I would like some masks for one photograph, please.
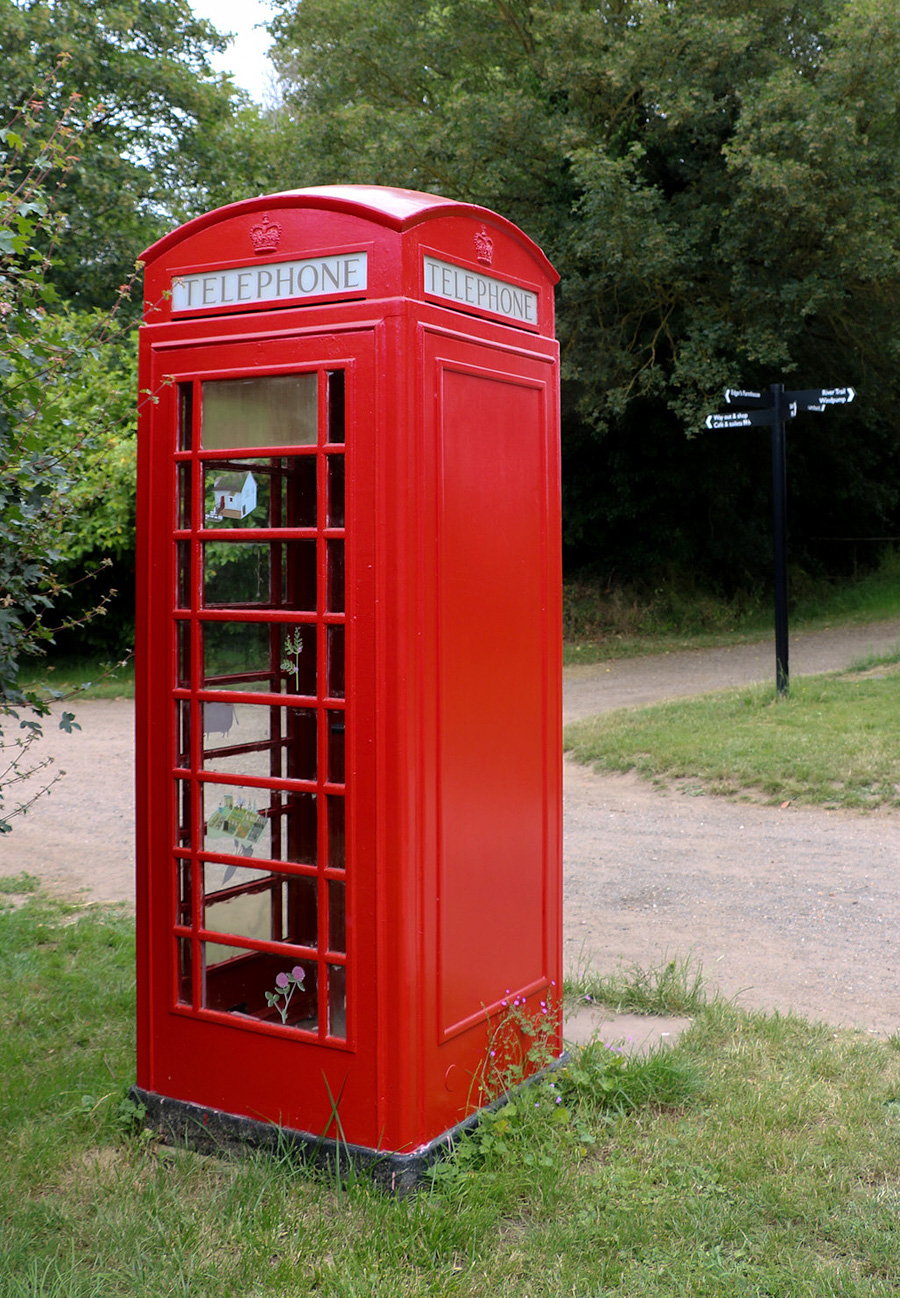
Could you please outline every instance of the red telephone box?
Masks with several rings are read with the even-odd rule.
[[[558,352],[553,335],[553,267],[513,224],[488,210],[417,192],[350,185],[302,190],[240,202],[191,221],[148,250],[141,362],[137,736],[138,1092],[157,1126],[189,1137],[212,1127],[221,1139],[282,1129],[386,1154],[392,1169],[419,1166],[486,1098],[479,1085],[490,1033],[514,997],[536,1014],[561,983],[561,753]]]

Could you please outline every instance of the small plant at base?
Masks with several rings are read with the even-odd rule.
[[[536,1010],[529,1009],[525,995],[513,996],[508,988],[501,1004],[501,1015],[493,1021],[488,1020],[488,1039],[486,1053],[479,1080],[482,1099],[489,1101],[498,1097],[549,1065],[554,1059],[554,1048],[558,1035],[557,1017],[551,1008],[551,997],[556,989],[554,982]]]
[[[287,1022],[288,1011],[291,1000],[295,992],[304,987],[305,971],[301,966],[297,965],[289,973],[281,972],[275,978],[276,991],[266,991],[265,995],[268,1006],[273,1007],[278,1010],[283,1024]]]

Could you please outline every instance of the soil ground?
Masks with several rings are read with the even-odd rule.
[[[693,958],[711,985],[745,1006],[788,1012],[885,1036],[900,1030],[900,817],[895,813],[859,814],[798,807],[776,808],[655,789],[634,776],[603,776],[567,760],[565,768],[565,961],[568,974],[587,967],[611,973],[619,963],[649,969],[671,958]],[[68,736],[48,724],[42,748],[66,774],[0,842],[0,876],[28,871],[55,891],[99,902],[134,901],[133,705],[126,701],[85,701],[76,706],[81,729]],[[774,678],[774,646],[769,643],[663,655],[565,669],[564,718]],[[897,646],[900,621],[796,636],[791,641],[791,676],[840,669],[868,653]],[[599,1028],[605,1035],[635,1038],[635,1044],[674,1037],[680,1022],[603,1019],[591,1013],[570,1024],[566,1035],[578,1037]]]

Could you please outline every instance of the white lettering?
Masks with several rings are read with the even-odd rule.
[[[325,291],[325,284],[326,280],[330,281],[332,288],[336,291],[340,289],[340,266],[331,266],[328,262],[323,262],[321,266],[323,291]]]
[[[318,289],[319,281],[319,276],[317,268],[314,264],[308,263],[301,267],[297,277],[298,286],[301,292],[305,295],[312,294]]]
[[[191,275],[174,275],[172,282],[172,313],[176,314],[203,309],[207,310],[244,303],[261,303],[361,293],[367,289],[367,252],[338,254],[290,262],[274,263],[261,266],[243,266],[213,273],[207,272]]]
[[[528,289],[513,285],[476,271],[468,271],[424,254],[423,261],[425,292],[450,302],[465,306],[473,306],[513,320],[521,321],[537,326],[538,294]]]

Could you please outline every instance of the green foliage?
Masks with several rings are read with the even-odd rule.
[[[54,597],[55,620],[62,629],[55,637],[57,654],[96,654],[121,658],[133,644],[136,494],[137,330],[121,328],[104,311],[78,312],[64,305],[36,322],[36,335],[58,360],[45,376],[42,398],[33,418],[33,436],[41,445],[54,447],[65,472],[63,512],[52,539],[58,588]],[[103,617],[88,617],[103,594]],[[90,578],[103,572],[100,583]]]
[[[65,227],[65,218],[46,195],[51,174],[59,185],[76,164],[77,131],[70,123],[68,111],[44,128],[39,100],[33,99],[0,133],[0,334],[3,344],[0,362],[0,712],[0,834],[9,830],[9,816],[24,807],[4,808],[4,791],[19,785],[48,765],[32,758],[52,693],[21,689],[17,680],[22,658],[42,654],[58,629],[50,619],[65,589],[60,574],[77,492],[71,490],[83,448],[94,445],[95,411],[88,400],[77,427],[68,413],[80,400],[73,382],[81,366],[88,370],[115,327],[115,310],[75,324],[63,314],[53,314],[59,299],[48,278],[54,251]],[[62,626],[80,625],[106,608],[103,597],[100,602],[59,613]],[[59,725],[71,730],[73,715],[63,711]]]
[[[210,69],[209,55],[225,43],[209,24],[195,17],[184,0],[33,0],[0,0],[0,121],[8,120],[44,81],[39,95],[46,120],[54,121],[71,105],[70,122],[82,140],[56,201],[66,220],[67,236],[51,275],[63,296],[85,306],[107,307],[132,271],[136,255],[169,226],[207,207],[207,173],[228,164],[210,156],[203,136],[230,115],[234,90]]]
[[[900,474],[897,452],[900,165],[900,85],[896,77],[900,14],[892,0],[817,0],[800,7],[788,0],[699,0],[689,5],[653,0],[456,0],[423,4],[418,0],[279,0],[275,55],[285,82],[284,107],[271,120],[274,141],[290,138],[303,163],[303,183],[357,181],[407,185],[485,204],[514,219],[543,246],[562,274],[558,300],[564,381],[564,522],[568,559],[628,578],[673,566],[706,573],[724,592],[768,579],[770,466],[765,432],[703,433],[703,415],[721,405],[723,386],[761,386],[783,378],[797,388],[852,384],[860,390],[856,406],[792,422],[788,457],[793,557],[839,571],[849,556],[831,537],[884,537],[900,530]]]

